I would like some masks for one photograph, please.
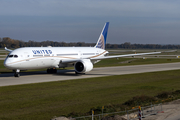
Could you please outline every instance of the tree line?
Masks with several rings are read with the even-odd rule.
[[[92,47],[97,43],[93,43],[77,42],[72,42],[68,43],[64,42],[50,41],[49,40],[40,42],[30,40],[27,42],[20,40],[18,40],[12,39],[8,37],[3,37],[5,38],[0,38],[0,48],[5,48],[3,47],[11,48],[28,47],[39,47],[43,46],[44,47],[48,46],[57,47],[69,47],[76,46],[74,47],[88,46],[92,46]],[[166,45],[154,44],[132,44],[129,42],[124,42],[126,43],[118,44],[106,44],[106,49],[180,49],[180,45],[174,45],[170,44]]]

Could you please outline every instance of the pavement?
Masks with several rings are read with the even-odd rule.
[[[178,100],[176,100],[168,103],[164,103],[162,107],[163,112],[161,113],[159,113],[155,115],[148,116],[142,119],[145,120],[180,120],[180,99]]]
[[[108,67],[94,68],[91,72],[81,75],[76,75],[74,71],[75,70],[57,70],[59,71],[55,74],[47,74],[46,71],[28,72],[22,72],[20,77],[14,77],[14,73],[10,73],[0,74],[0,86],[21,85],[20,84],[40,83],[45,82],[60,81],[78,79],[88,78],[97,77],[108,76],[117,75],[132,74],[150,72],[164,71],[171,70],[175,70],[180,69],[180,62],[178,62],[176,63],[157,64],[141,65],[126,66]]]

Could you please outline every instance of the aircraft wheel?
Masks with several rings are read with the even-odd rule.
[[[21,75],[19,73],[15,73],[14,76],[15,77],[19,77]]]
[[[57,69],[52,69],[53,74],[54,73],[57,73]]]
[[[47,69],[47,72],[48,74],[53,73],[57,73],[57,69]]]
[[[50,69],[47,69],[47,73],[49,74],[50,73]]]
[[[52,69],[47,69],[47,73],[50,74],[52,73]]]

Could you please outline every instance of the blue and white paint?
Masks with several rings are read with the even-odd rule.
[[[106,40],[108,31],[109,23],[110,22],[106,22],[106,23],[101,33],[97,43],[95,47],[98,48],[105,49]]]
[[[52,54],[52,51],[50,50],[32,50],[33,54]]]

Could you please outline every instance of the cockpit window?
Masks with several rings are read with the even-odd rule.
[[[9,55],[8,57],[13,57],[13,55]]]
[[[17,56],[19,55],[14,55],[15,58],[19,57]]]
[[[15,57],[13,58],[18,58],[18,55],[11,55],[7,56],[10,58]]]

